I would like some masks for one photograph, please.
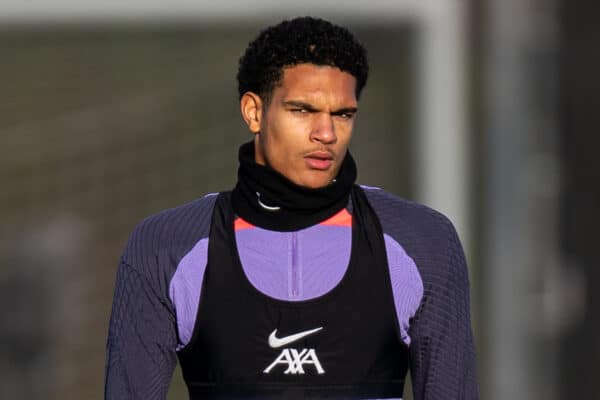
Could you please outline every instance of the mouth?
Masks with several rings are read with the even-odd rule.
[[[315,151],[307,154],[304,157],[306,163],[309,168],[317,170],[328,170],[332,166],[334,159],[333,155],[331,152],[319,150],[320,151]]]

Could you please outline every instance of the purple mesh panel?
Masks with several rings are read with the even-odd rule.
[[[314,298],[326,293],[339,283],[345,272],[349,262],[351,243],[351,227],[318,225],[294,232],[277,232],[265,230],[261,228],[244,229],[236,232],[236,238],[241,261],[246,275],[251,283],[264,294],[282,300],[304,300]]]
[[[328,292],[340,282],[348,266],[351,247],[351,227],[318,225],[295,232],[278,232],[265,230],[261,228],[242,229],[236,232],[237,245],[244,271],[249,280],[258,290],[271,297],[283,300],[302,301],[320,296]],[[182,259],[170,284],[170,297],[176,311],[179,334],[178,350],[184,347],[189,341],[192,335],[198,308],[203,276],[207,260],[208,239],[203,239]],[[416,266],[414,262],[397,242],[386,234],[384,236],[396,310],[403,342],[409,345],[411,340],[408,334],[409,322],[418,308],[423,295],[423,285]]]
[[[301,299],[315,298],[328,292],[340,282],[347,269],[350,260],[352,230],[350,226],[317,226],[299,231],[298,243],[301,250],[302,270],[303,281],[301,286],[302,290],[300,294]]]
[[[297,301],[311,299],[325,294],[338,284],[344,275],[349,261],[351,244],[351,227],[329,226],[313,226],[297,232],[274,232],[258,228],[246,229],[236,232],[238,248],[245,273],[252,284],[259,290],[269,296],[279,299]],[[403,342],[410,345],[410,337],[408,333],[410,319],[414,316],[423,296],[423,284],[415,263],[398,243],[388,235],[384,235],[396,310]],[[276,260],[286,260],[281,263]]]
[[[207,262],[208,244],[208,237],[201,240],[182,258],[170,283],[169,291],[170,297],[176,313],[179,336],[179,342],[177,348],[179,350],[189,343],[192,335],[195,324],[203,278]]]
[[[417,268],[413,260],[395,240],[386,234],[384,234],[388,263],[393,290],[395,307],[402,338],[406,345],[410,345],[411,340],[408,333],[410,320],[415,314],[421,302],[423,295],[423,283]]]

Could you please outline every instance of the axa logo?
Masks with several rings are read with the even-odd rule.
[[[324,374],[325,372],[320,362],[314,349],[303,349],[299,350],[294,348],[284,348],[280,354],[262,373],[268,374],[278,365],[288,366],[284,371],[284,374],[305,374],[305,366],[311,366],[316,370],[318,374]],[[320,327],[279,338],[277,338],[277,328],[271,333],[268,339],[269,346],[272,348],[279,348],[287,345],[319,331],[324,328]]]

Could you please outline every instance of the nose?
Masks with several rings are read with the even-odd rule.
[[[311,134],[311,139],[325,144],[331,144],[336,142],[337,138],[334,127],[333,118],[330,114],[326,113],[321,113],[316,116]]]

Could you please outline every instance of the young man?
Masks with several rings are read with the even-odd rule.
[[[478,399],[470,319],[468,278],[462,249],[451,223],[442,214],[379,190],[355,185],[356,166],[348,150],[359,97],[369,74],[365,50],[346,29],[314,18],[297,18],[266,29],[250,44],[240,62],[238,77],[241,113],[254,139],[240,147],[238,183],[231,192],[213,194],[148,218],[135,229],[121,259],[109,331],[106,388],[106,399],[164,399],[178,357],[191,399],[312,399],[363,399],[402,398],[406,373],[411,372],[414,396],[418,400]]]

